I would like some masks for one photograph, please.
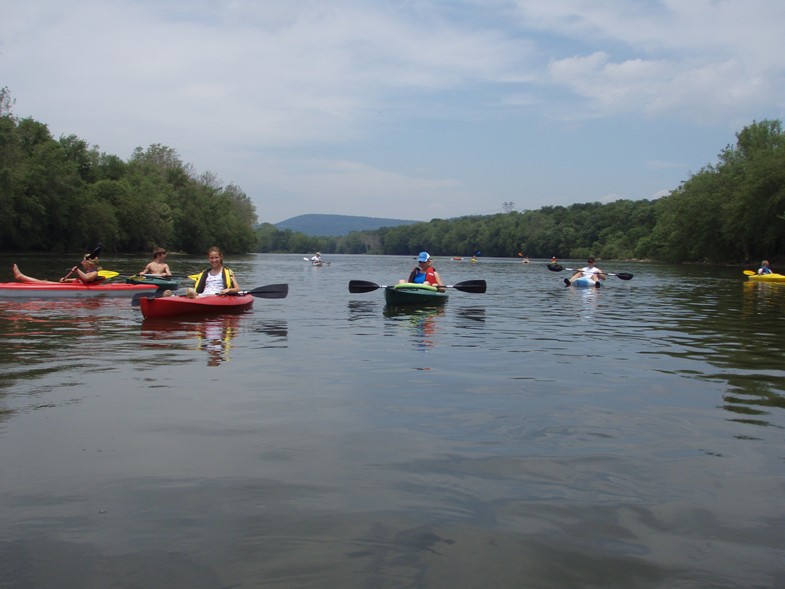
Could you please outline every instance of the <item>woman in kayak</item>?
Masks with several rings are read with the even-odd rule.
[[[436,287],[440,292],[444,292],[445,288],[440,276],[438,272],[433,268],[430,255],[426,252],[421,252],[418,257],[418,264],[409,275],[408,282],[418,284],[428,284]]]
[[[595,261],[595,257],[589,257],[587,261],[587,266],[577,270],[571,278],[565,278],[564,282],[566,286],[570,286],[571,282],[579,278],[585,277],[596,282],[595,286],[599,286],[599,281],[606,279],[606,275],[598,268],[594,266]]]
[[[164,261],[167,255],[167,250],[161,247],[157,247],[152,251],[153,261],[149,262],[140,275],[153,275],[159,277],[166,278],[171,277],[171,272],[168,265]]]
[[[210,267],[200,273],[193,288],[188,288],[185,295],[191,298],[212,295],[224,295],[236,293],[240,291],[240,287],[233,271],[228,268],[223,266],[223,254],[219,247],[211,247],[208,251],[208,259]]]
[[[16,263],[12,267],[14,278],[17,282],[30,283],[49,284],[72,283],[77,282],[85,284],[96,283],[104,279],[97,274],[100,269],[97,258],[91,258],[87,253],[81,262],[82,269],[75,265],[68,274],[57,282],[53,281],[43,280],[27,276],[21,273]],[[72,274],[76,274],[76,278],[69,278]]]

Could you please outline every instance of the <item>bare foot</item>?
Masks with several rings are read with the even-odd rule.
[[[15,281],[20,282],[33,282],[36,280],[33,280],[21,273],[16,263],[13,263],[12,269]]]

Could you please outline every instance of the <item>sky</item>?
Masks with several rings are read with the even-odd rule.
[[[422,221],[580,203],[659,198],[711,163],[753,121],[785,118],[785,3],[777,0],[254,0],[0,0],[0,83],[14,98],[13,115],[47,124],[53,136],[74,135],[101,151],[128,160],[136,148],[159,144],[174,149],[195,174],[210,173],[223,185],[235,184],[254,202],[260,222],[276,223],[301,214],[343,214]]]

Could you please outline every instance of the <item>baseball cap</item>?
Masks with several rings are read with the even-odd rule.
[[[430,260],[430,255],[426,252],[421,252],[418,257],[418,262],[426,262]]]

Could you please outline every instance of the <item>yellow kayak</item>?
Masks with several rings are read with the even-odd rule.
[[[760,275],[756,274],[748,275],[749,281],[764,282],[785,282],[785,275],[780,274],[776,273],[771,273],[769,274],[762,274]]]

